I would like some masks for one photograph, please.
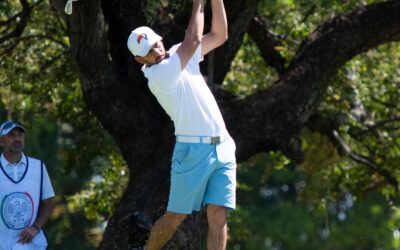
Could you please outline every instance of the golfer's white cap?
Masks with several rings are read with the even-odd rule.
[[[12,121],[7,121],[3,123],[0,128],[0,137],[4,136],[10,133],[14,128],[18,128],[22,130],[24,132],[26,131],[24,127],[20,124],[16,122]]]
[[[151,28],[144,26],[140,27],[139,27],[132,31],[128,39],[127,44],[128,47],[131,52],[134,56],[140,56],[142,57],[147,55],[152,47],[155,43],[162,40],[162,37],[155,33]]]

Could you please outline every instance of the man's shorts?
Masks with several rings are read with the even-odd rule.
[[[235,209],[236,197],[236,162],[235,153],[236,147],[232,138],[229,135],[224,141],[218,144],[186,143],[180,142],[176,142],[172,158],[171,177],[171,182],[169,200],[167,211],[183,214],[190,214],[194,211],[199,211],[204,206],[208,204],[218,205],[231,209]]]

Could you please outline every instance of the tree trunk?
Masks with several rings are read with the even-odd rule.
[[[71,51],[75,58],[79,71],[83,94],[88,107],[96,116],[104,127],[115,139],[130,170],[130,180],[127,188],[108,225],[99,249],[127,249],[145,244],[149,226],[165,212],[169,189],[170,159],[174,142],[173,125],[170,120],[149,91],[139,65],[135,63],[126,46],[126,40],[131,30],[140,25],[146,25],[146,18],[149,18],[147,5],[149,1],[116,1],[82,0],[74,3],[73,15],[65,17],[68,23]],[[305,123],[318,106],[332,78],[343,64],[358,54],[386,42],[399,40],[400,36],[400,1],[389,1],[384,3],[361,8],[351,13],[331,19],[322,25],[305,40],[289,68],[281,71],[283,75],[279,83],[268,89],[243,99],[239,100],[217,88],[215,92],[229,131],[237,143],[237,157],[239,162],[244,160],[257,153],[272,150],[280,150],[297,163],[302,161],[301,142],[298,136]],[[228,16],[229,28],[229,38],[226,44],[215,51],[214,80],[217,85],[221,84],[240,45],[244,34],[256,12],[257,0],[225,1]],[[152,27],[163,36],[166,47],[181,41],[187,24],[190,5],[175,9],[170,6],[158,6],[151,16],[156,18]],[[203,214],[197,213],[186,220],[165,249],[199,249],[206,222]],[[62,12],[64,0],[52,0],[53,5]],[[257,40],[258,46],[263,46],[262,40]]]

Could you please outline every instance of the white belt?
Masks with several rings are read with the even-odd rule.
[[[177,135],[176,137],[176,141],[178,142],[189,143],[193,143],[212,144],[218,144],[221,142],[225,141],[227,137],[226,135],[218,136],[189,136]]]

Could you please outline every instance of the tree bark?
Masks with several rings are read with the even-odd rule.
[[[139,65],[135,63],[126,46],[126,40],[131,30],[140,25],[146,25],[146,8],[148,1],[121,1],[82,0],[74,3],[73,15],[65,17],[68,23],[71,50],[78,67],[85,102],[104,127],[115,139],[130,170],[130,180],[127,188],[108,225],[98,249],[126,249],[144,244],[151,223],[164,213],[169,191],[170,159],[174,142],[173,125],[170,120],[149,91]],[[333,18],[324,23],[303,42],[295,58],[283,73],[279,82],[270,88],[241,100],[217,88],[215,92],[229,131],[237,143],[237,158],[239,162],[247,159],[254,154],[271,150],[281,150],[291,159],[300,163],[303,159],[299,133],[324,96],[326,90],[332,78],[343,64],[358,54],[387,42],[400,40],[400,1],[390,1],[382,3],[360,8],[351,13]],[[217,85],[221,84],[240,45],[244,34],[256,12],[257,0],[226,1],[229,25],[229,38],[226,44],[215,51],[214,80]],[[167,13],[170,9],[157,6],[153,28],[164,37],[166,47],[182,41],[190,6],[182,10],[177,10],[172,17]],[[165,249],[199,249],[205,224],[204,215],[196,213],[186,220]],[[62,12],[64,0],[52,0],[52,4]],[[263,45],[262,41],[257,41],[258,47]]]

